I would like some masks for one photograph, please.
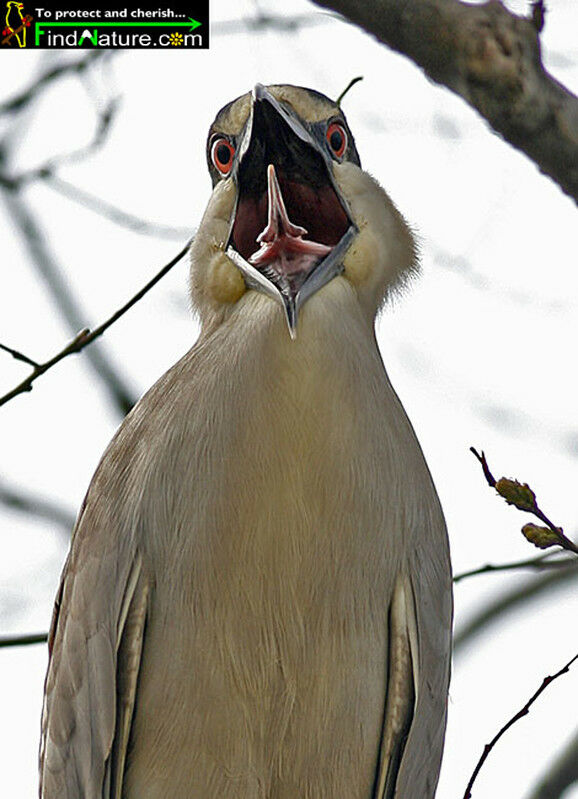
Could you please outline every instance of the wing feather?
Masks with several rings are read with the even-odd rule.
[[[50,635],[50,660],[45,689],[40,756],[40,798],[48,799],[121,799],[122,777],[133,709],[145,627],[148,587],[140,555],[121,546],[106,547],[99,552],[98,536],[92,537],[93,548],[88,558],[83,544],[87,533],[80,528],[92,525],[90,516],[80,521],[58,593]]]
[[[118,641],[117,680],[117,721],[111,757],[111,799],[121,799],[124,771],[138,681],[145,630],[149,586],[143,575],[140,562],[133,570],[129,584],[128,600],[125,604],[126,610],[123,621],[123,629]]]
[[[382,737],[373,799],[406,799],[410,797],[433,799],[436,790],[446,725],[447,697],[450,669],[452,610],[451,572],[445,527],[441,522],[433,528],[434,534],[421,540],[406,568],[397,578],[389,611],[389,635],[388,676]]]
[[[416,691],[414,717],[408,735],[396,785],[395,799],[418,796],[422,799],[433,799],[437,785],[445,735],[448,688],[450,674],[452,611],[452,588],[448,546],[443,525],[437,525],[431,539],[425,537],[413,555],[405,584],[408,632],[411,646]]]
[[[398,773],[408,734],[415,713],[415,695],[414,668],[409,628],[409,617],[412,611],[411,598],[408,594],[408,582],[406,577],[399,576],[396,582],[389,611],[389,637],[388,676],[384,720],[381,742],[378,772],[374,794],[375,799],[394,799]]]

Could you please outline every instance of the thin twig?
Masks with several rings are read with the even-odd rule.
[[[63,179],[58,175],[51,173],[40,175],[48,187],[78,204],[107,219],[115,224],[141,234],[180,240],[191,235],[190,229],[150,222],[124,210],[101,198]]]
[[[0,104],[0,114],[9,113],[19,111],[38,98],[39,90],[45,88],[63,76],[71,73],[79,75],[86,71],[94,63],[111,57],[112,50],[96,50],[76,61],[62,63],[46,71],[34,80],[32,84],[22,92]]]
[[[58,526],[62,532],[69,536],[74,526],[75,520],[75,513],[67,508],[54,501],[13,485],[9,485],[4,479],[0,477],[0,504],[9,509],[33,518],[45,520]]]
[[[37,181],[47,181],[52,178],[60,167],[85,160],[97,150],[103,147],[109,137],[114,119],[119,107],[118,99],[112,98],[104,108],[99,111],[95,128],[91,140],[86,144],[74,150],[56,155],[43,163],[27,171],[22,172],[16,175],[10,175],[6,173],[0,173],[0,184],[7,190],[15,191],[30,183]],[[8,153],[3,152],[3,160],[8,161]]]
[[[562,567],[573,564],[578,566],[578,561],[572,557],[560,558],[556,560],[548,560],[556,553],[548,552],[537,557],[529,559],[500,564],[486,564],[480,567],[454,575],[453,579],[454,583],[458,583],[463,580],[470,577],[488,573],[516,570],[528,568],[538,571]]]
[[[363,80],[363,76],[358,76],[351,79],[345,88],[344,88],[335,101],[335,104],[340,107],[343,100],[346,95],[351,89],[354,85]]]
[[[472,774],[465,791],[463,799],[470,799],[474,783],[480,771],[491,751],[499,740],[507,731],[511,727],[520,719],[529,713],[530,707],[550,684],[563,674],[568,672],[571,666],[578,658],[578,654],[576,654],[557,672],[553,675],[544,678],[541,685],[526,703],[499,731],[489,743],[485,745],[483,752]]]
[[[190,228],[179,227],[150,222],[136,215],[126,211],[72,183],[63,179],[58,175],[52,172],[52,165],[44,164],[37,168],[13,177],[8,177],[0,172],[0,187],[12,191],[33,182],[41,182],[53,191],[115,224],[136,233],[158,237],[182,240],[184,236],[190,236],[191,232]]]
[[[79,352],[100,336],[113,324],[120,318],[156,285],[186,254],[191,243],[190,239],[176,256],[167,264],[140,290],[124,305],[100,325],[92,331],[86,328],[80,331],[66,346],[47,361],[36,366],[28,377],[0,398],[0,407],[18,395],[32,390],[33,384],[39,377],[69,355]]]
[[[487,603],[471,618],[457,629],[454,635],[454,655],[459,657],[465,650],[466,645],[471,643],[472,639],[483,632],[486,632],[489,626],[503,620],[505,615],[519,609],[527,610],[530,603],[545,597],[551,596],[552,592],[560,589],[570,583],[575,587],[576,581],[576,571],[578,567],[578,559],[573,558],[568,561],[564,568],[530,577],[521,584],[517,584],[506,593]]]
[[[118,98],[111,98],[103,108],[99,110],[94,131],[90,141],[86,144],[76,149],[66,153],[62,153],[53,157],[43,166],[39,167],[39,171],[49,172],[52,173],[59,167],[84,160],[96,151],[102,148],[108,139],[112,129],[113,123],[120,105]]]
[[[46,643],[48,639],[48,633],[39,633],[37,634],[26,634],[10,636],[0,636],[0,648],[5,648],[19,646],[30,645],[42,643]]]
[[[527,799],[561,799],[568,788],[578,782],[578,731],[553,761],[546,764],[546,771],[541,777],[531,793],[527,795]]]
[[[52,299],[72,332],[77,331],[85,322],[85,315],[62,271],[40,223],[22,189],[25,184],[24,179],[10,176],[10,163],[12,152],[26,131],[18,130],[18,118],[23,116],[21,103],[15,107],[15,120],[11,127],[11,135],[5,136],[0,153],[0,184],[4,190],[3,194],[7,209],[27,251],[32,264],[45,282]],[[125,377],[104,348],[96,347],[89,351],[88,360],[105,387],[116,409],[123,417],[130,410],[135,400],[133,392]],[[97,120],[91,140],[78,150],[58,156],[41,168],[49,172],[62,163],[84,159],[103,146],[111,130],[117,104],[115,100],[111,100],[102,108],[97,110]],[[29,90],[31,97],[38,95],[42,86],[71,71],[82,77],[91,59],[87,57],[70,70],[56,69],[44,74]]]
[[[487,482],[490,487],[495,488],[496,484],[496,481],[491,472],[487,463],[486,457],[484,452],[478,453],[476,449],[471,445],[470,450],[481,464],[483,472]]]
[[[85,322],[86,316],[64,275],[45,234],[37,218],[20,191],[4,191],[5,204],[15,228],[19,233],[32,263],[45,282],[51,297],[61,313],[71,332],[79,330]],[[126,415],[134,404],[135,398],[132,390],[122,372],[102,347],[91,348],[88,354],[88,359],[95,372],[102,381],[115,407],[122,416]]]
[[[541,33],[544,28],[545,22],[545,18],[547,10],[545,5],[544,0],[536,0],[531,3],[531,20],[537,32]]]
[[[40,364],[24,354],[14,349],[0,343],[0,348],[10,354],[15,359],[26,363],[31,366],[36,367]]]
[[[470,450],[481,464],[484,475],[489,486],[495,489],[498,494],[509,504],[524,512],[532,514],[543,522],[548,529],[531,524],[523,526],[522,532],[526,539],[539,548],[544,549],[554,546],[559,546],[565,550],[578,554],[578,546],[565,535],[562,527],[555,525],[545,514],[538,505],[535,494],[527,483],[522,484],[518,481],[503,477],[496,481],[489,468],[484,451],[479,454],[473,446]]]
[[[228,20],[218,21],[211,25],[212,34],[225,35],[235,35],[244,33],[248,30],[253,34],[266,33],[273,31],[277,31],[289,33],[294,33],[304,28],[324,24],[327,20],[336,19],[336,14],[314,12],[291,15],[273,14],[258,10],[255,15],[246,17],[241,20],[237,18]]]

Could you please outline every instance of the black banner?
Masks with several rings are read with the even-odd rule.
[[[209,45],[209,0],[193,0],[152,7],[136,2],[130,5],[100,3],[62,2],[20,2],[0,0],[0,50],[15,49],[147,49],[152,50],[207,49]]]

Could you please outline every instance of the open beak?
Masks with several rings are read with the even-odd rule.
[[[239,146],[233,175],[237,184],[237,200],[228,240],[227,254],[244,275],[247,285],[268,295],[281,304],[284,309],[291,337],[295,338],[299,310],[306,300],[343,270],[343,257],[357,231],[347,205],[334,180],[331,157],[294,112],[281,104],[262,85],[258,84],[253,91],[251,112]]]

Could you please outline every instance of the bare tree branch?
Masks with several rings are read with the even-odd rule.
[[[331,17],[328,15],[324,16],[317,13],[309,13],[289,15],[283,14],[273,14],[259,8],[255,15],[232,19],[213,22],[211,26],[212,35],[230,35],[245,34],[248,30],[252,34],[266,33],[272,31],[294,33],[304,28],[322,25]]]
[[[568,787],[578,782],[578,734],[576,734],[562,752],[549,767],[547,772],[530,795],[528,799],[559,799]]]
[[[30,516],[54,523],[69,536],[75,523],[75,514],[52,500],[48,500],[23,489],[8,485],[5,480],[0,479],[0,504],[8,508]]]
[[[46,177],[53,174],[59,167],[84,160],[103,146],[107,140],[111,131],[113,122],[119,108],[119,100],[114,98],[109,100],[105,107],[99,110],[95,128],[91,140],[86,144],[77,149],[54,156],[45,163],[28,173],[24,173],[11,181],[14,186],[18,187],[30,179]]]
[[[31,645],[42,643],[46,643],[48,639],[48,633],[39,633],[37,634],[27,634],[0,636],[0,648],[5,648],[18,646]]]
[[[68,285],[62,277],[60,270],[42,230],[34,215],[19,192],[9,191],[4,193],[5,204],[16,230],[18,230],[32,262],[45,282],[52,298],[62,314],[70,330],[78,330],[82,327],[85,316]],[[92,348],[88,355],[90,363],[103,382],[116,408],[125,416],[134,404],[134,396],[125,379],[101,349]]]
[[[22,92],[0,104],[0,114],[11,113],[23,110],[28,105],[38,99],[39,92],[64,76],[72,74],[81,75],[99,60],[105,60],[112,57],[114,51],[103,49],[91,51],[80,59],[72,61],[65,61],[45,71],[39,76]]]
[[[66,346],[47,361],[36,365],[28,377],[0,398],[0,406],[5,404],[19,394],[32,390],[33,384],[39,377],[69,355],[79,352],[100,336],[132,307],[182,259],[187,252],[192,241],[188,241],[178,254],[167,264],[139,291],[124,305],[100,325],[91,332],[86,328],[80,331]],[[11,351],[6,346],[2,348]]]
[[[545,514],[538,505],[535,494],[528,484],[503,477],[496,481],[490,470],[484,452],[478,453],[473,446],[469,448],[480,463],[487,483],[509,504],[524,512],[532,514],[547,526],[543,528],[533,524],[523,525],[522,532],[526,539],[540,549],[544,549],[557,546],[578,555],[578,546],[565,535],[562,527],[556,526]]]
[[[314,0],[318,5],[335,10],[376,37],[391,48],[407,56],[423,69],[428,77],[458,94],[477,110],[504,139],[531,158],[542,172],[554,179],[564,192],[578,201],[578,99],[544,70],[542,63],[539,35],[534,19],[521,17],[509,12],[499,0],[491,0],[481,5],[470,5],[458,0],[375,0],[368,4],[355,0]]]
[[[90,141],[86,144],[75,150],[58,154],[40,165],[17,175],[10,175],[5,167],[0,174],[0,183],[6,190],[16,190],[31,182],[41,180],[47,180],[54,175],[61,166],[81,161],[87,158],[103,146],[106,142],[112,129],[113,122],[119,107],[119,100],[113,97],[98,112],[95,128]],[[2,143],[2,149],[0,162],[4,166],[9,163],[11,145],[12,143],[7,136]]]
[[[472,617],[468,622],[458,629],[454,637],[454,653],[459,655],[465,647],[474,638],[503,617],[504,615],[521,607],[527,607],[529,603],[569,583],[576,584],[576,573],[578,565],[578,559],[573,558],[570,564],[560,568],[554,572],[537,577],[533,577],[495,600],[481,611]]]
[[[456,584],[467,578],[484,574],[489,573],[526,569],[541,571],[573,565],[578,566],[578,560],[572,557],[568,557],[551,559],[557,553],[549,552],[533,558],[501,564],[488,564],[454,575],[453,580]]]
[[[151,236],[182,240],[191,236],[191,229],[155,223],[145,220],[114,205],[61,178],[53,173],[42,176],[47,186],[56,192],[78,204],[107,219],[115,224],[137,233]]]
[[[69,73],[84,75],[89,66],[94,63],[94,57],[87,56],[80,61],[68,62],[44,73],[28,90],[8,107],[15,114],[11,129],[5,136],[0,146],[0,186],[4,189],[3,196],[14,227],[19,233],[28,252],[32,263],[43,279],[55,304],[71,330],[76,331],[83,325],[83,314],[72,291],[64,279],[39,222],[24,197],[22,178],[10,175],[10,163],[12,152],[20,137],[16,135],[24,107],[40,95],[41,88]],[[134,396],[124,377],[101,348],[92,348],[88,355],[89,360],[107,390],[115,408],[124,416],[134,404]],[[77,150],[55,157],[40,169],[48,174],[63,163],[84,159],[104,144],[111,129],[117,105],[116,100],[111,100],[97,112],[97,122],[90,142]]]
[[[181,240],[191,235],[191,230],[149,222],[116,206],[61,178],[56,172],[61,166],[85,159],[102,146],[108,138],[119,104],[117,99],[112,99],[99,112],[94,133],[90,142],[77,150],[67,153],[63,153],[48,160],[44,163],[18,175],[8,175],[6,170],[0,173],[0,183],[6,190],[18,190],[30,183],[41,181],[58,193],[121,226],[138,233]],[[10,148],[4,140],[0,162],[7,162]],[[58,75],[63,73],[52,71]]]
[[[38,366],[38,363],[24,354],[19,351],[0,343],[0,349],[10,354],[14,359],[25,363],[31,366],[36,367]]]
[[[564,674],[568,672],[571,666],[578,658],[578,654],[576,654],[558,671],[553,675],[545,677],[540,686],[532,696],[520,710],[512,716],[509,720],[499,731],[489,743],[485,745],[483,752],[472,774],[465,791],[463,799],[470,799],[472,795],[472,789],[476,779],[482,767],[491,751],[500,739],[517,721],[525,716],[529,713],[531,707],[538,698],[551,683]]]
[[[545,23],[546,8],[544,0],[533,0],[531,3],[531,16],[532,22],[537,32],[539,33],[543,30]]]

